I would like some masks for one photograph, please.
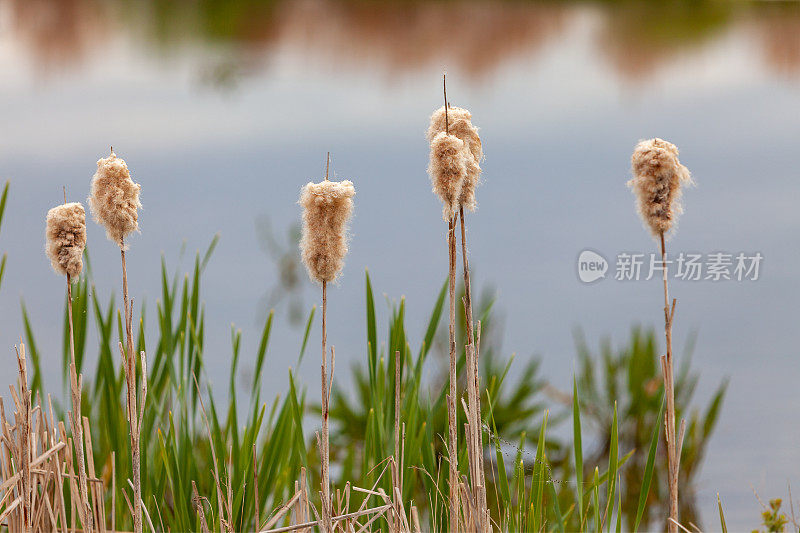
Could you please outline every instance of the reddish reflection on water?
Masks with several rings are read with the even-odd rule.
[[[474,78],[489,77],[511,58],[534,55],[544,45],[563,35],[572,20],[588,10],[599,18],[596,34],[590,36],[598,54],[623,79],[644,79],[679,56],[699,53],[718,37],[734,31],[745,31],[768,69],[785,76],[800,73],[800,5],[780,7],[713,2],[678,3],[668,2],[605,3],[464,1],[421,2],[407,1],[310,0],[263,2],[251,0],[191,2],[147,1],[102,3],[96,0],[8,0],[1,13],[10,18],[10,34],[38,70],[47,73],[68,69],[93,53],[100,53],[113,37],[124,37],[138,47],[174,54],[198,45],[216,47],[231,55],[231,62],[246,73],[267,68],[269,57],[277,48],[302,51],[312,57],[347,66],[368,66],[394,74],[445,65]]]
[[[476,77],[489,74],[505,61],[519,54],[530,54],[563,29],[565,12],[561,6],[522,3],[464,2],[405,3],[331,2],[314,0],[288,4],[280,12],[282,35],[291,43],[302,46],[310,52],[377,63],[390,70],[412,70],[439,64],[445,60],[465,73]]]
[[[68,68],[79,62],[94,48],[108,39],[108,20],[100,6],[94,0],[60,0],[56,2],[45,0],[10,0],[10,28],[15,39],[30,58],[37,69],[46,73]]]
[[[788,76],[795,76],[800,74],[800,16],[784,16],[778,12],[762,18],[761,23],[753,25],[761,45],[760,47],[765,64],[773,71]]]

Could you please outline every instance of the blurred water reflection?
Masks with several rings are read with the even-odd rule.
[[[800,3],[643,1],[600,2],[577,5],[569,2],[419,1],[301,0],[294,1],[216,0],[201,2],[175,2],[167,0],[101,2],[97,0],[5,0],[5,16],[11,19],[8,29],[40,73],[51,74],[79,63],[91,54],[100,53],[112,38],[123,36],[160,57],[191,51],[197,46],[216,48],[226,60],[205,67],[200,79],[224,88],[235,85],[237,79],[269,67],[271,53],[287,47],[334,64],[368,66],[393,76],[440,63],[446,57],[449,66],[477,79],[493,75],[519,54],[530,55],[564,30],[587,5],[598,17],[595,40],[598,49],[621,78],[645,78],[682,55],[699,54],[725,32],[750,31],[766,66],[782,74],[795,75],[800,67]]]

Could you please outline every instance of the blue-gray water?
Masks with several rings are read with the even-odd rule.
[[[74,1],[67,37],[48,33],[48,3],[0,2],[0,178],[12,180],[0,243],[9,260],[0,296],[1,383],[11,383],[15,375],[13,347],[23,333],[18,302],[24,297],[45,362],[45,387],[59,388],[63,279],[53,274],[43,253],[44,213],[61,199],[64,185],[71,200],[84,200],[96,162],[113,145],[143,187],[142,234],[132,239],[129,266],[132,294],[153,315],[160,284],[159,257],[164,252],[170,269],[191,267],[191,256],[219,231],[222,240],[205,274],[206,361],[212,381],[226,388],[231,322],[245,331],[242,367],[247,368],[278,271],[255,229],[266,216],[282,246],[289,228],[299,220],[298,193],[304,182],[321,179],[328,150],[337,176],[355,181],[357,192],[351,249],[342,281],[330,294],[330,342],[336,345],[340,380],[346,380],[348,362],[364,358],[363,271],[368,266],[376,292],[407,299],[412,342],[418,343],[435,294],[446,276],[445,227],[426,175],[427,149],[423,134],[429,112],[441,104],[441,71],[447,69],[450,102],[471,108],[487,152],[477,214],[470,217],[469,242],[477,286],[493,286],[504,321],[503,352],[543,356],[542,373],[558,388],[568,389],[575,362],[572,331],[580,326],[592,346],[606,336],[622,344],[634,324],[661,327],[661,283],[602,281],[586,286],[576,278],[577,253],[589,247],[612,259],[619,252],[656,250],[636,215],[627,182],[630,151],[639,139],[658,135],[677,144],[698,185],[685,193],[686,212],[669,247],[677,251],[761,252],[764,258],[758,282],[673,282],[672,291],[679,301],[674,332],[679,347],[693,330],[699,333],[693,366],[702,372],[697,401],[705,401],[723,377],[730,377],[728,396],[699,481],[699,505],[711,523],[719,491],[731,526],[739,530],[756,526],[760,509],[751,487],[765,498],[786,495],[787,483],[799,481],[800,427],[797,423],[798,276],[797,141],[800,135],[800,23],[797,13],[709,15],[711,29],[699,39],[645,42],[624,23],[632,14],[594,6],[467,4],[475,32],[455,45],[424,26],[444,8],[414,4],[413,16],[396,7],[384,19],[333,3],[304,3],[278,9],[276,27],[240,41],[196,37],[189,21],[169,33],[143,36],[137,9]],[[263,388],[271,395],[285,388],[287,367],[295,365],[302,332],[287,321],[289,299],[279,303]],[[88,231],[95,279],[102,301],[118,289],[118,251],[92,223]],[[315,392],[319,373],[311,358],[299,370],[304,383]],[[316,300],[317,292],[306,283],[299,301],[304,314]],[[177,255],[185,240],[188,254],[179,266]],[[509,31],[477,31],[495,24]],[[112,26],[98,29],[105,15]]]

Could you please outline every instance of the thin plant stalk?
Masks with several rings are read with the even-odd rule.
[[[126,370],[128,419],[129,423],[129,435],[131,444],[132,464],[133,504],[134,511],[133,515],[134,533],[142,533],[142,511],[140,459],[140,421],[137,415],[136,380],[136,369],[132,333],[132,312],[128,294],[127,270],[124,240],[120,241],[122,269],[123,295],[125,318],[127,349],[127,357],[123,357]],[[143,367],[143,387],[146,391],[146,371]],[[144,398],[142,398],[141,408],[143,415]]]
[[[471,434],[473,439],[472,448],[474,454],[469,458],[474,497],[477,503],[479,512],[479,523],[482,530],[486,530],[487,511],[485,475],[483,470],[482,423],[480,403],[480,384],[478,360],[479,354],[475,341],[471,292],[469,263],[467,253],[465,215],[463,205],[459,210],[463,272],[464,280],[464,303],[467,332],[467,337],[465,350],[467,357],[468,393],[469,407],[471,419],[469,423],[472,427]]]
[[[70,352],[71,357],[70,366],[70,379],[71,395],[73,406],[73,415],[71,419],[77,458],[80,493],[80,516],[86,530],[90,533],[93,529],[91,508],[88,501],[88,486],[84,456],[84,441],[83,428],[81,422],[81,387],[78,381],[75,355],[71,280],[70,275],[66,274],[68,302],[68,317]]]
[[[327,363],[327,283],[324,279],[322,285],[322,365],[321,369],[322,417],[322,443],[321,447],[322,461],[322,504],[321,508],[323,528],[326,532],[332,532],[329,467],[329,391]],[[329,180],[330,152],[327,153],[325,180]]]
[[[456,407],[457,387],[456,358],[455,323],[455,287],[456,253],[455,217],[449,222],[448,233],[449,267],[449,394],[447,399],[449,423],[449,476],[450,498],[450,525],[451,531],[457,531],[458,515],[459,487],[457,456],[457,411]]]
[[[447,398],[449,425],[449,440],[448,453],[449,457],[450,521],[450,531],[458,531],[458,520],[459,484],[457,454],[457,410],[456,406],[457,390],[457,382],[455,326],[455,287],[456,265],[456,218],[454,215],[448,222],[448,227],[449,287],[449,394]],[[443,89],[445,113],[445,130],[449,135],[449,128],[448,107],[446,91],[446,75],[443,75]]]
[[[669,297],[665,241],[664,232],[660,233],[660,244],[662,260],[662,272],[664,300],[665,333],[666,355],[662,357],[662,370],[667,401],[665,417],[665,435],[667,443],[668,465],[669,515],[668,525],[670,533],[677,533],[678,529],[679,508],[678,483],[680,456],[685,428],[685,420],[682,420],[680,434],[676,443],[675,427],[674,381],[672,342],[672,327],[676,303],[676,299],[672,299],[671,306]]]

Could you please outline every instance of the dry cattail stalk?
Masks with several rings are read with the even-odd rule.
[[[71,280],[75,280],[82,271],[82,257],[86,242],[85,210],[80,203],[69,203],[54,207],[48,211],[46,221],[46,252],[53,268],[59,274],[68,276]]]
[[[693,184],[688,169],[679,162],[677,146],[658,138],[639,142],[631,158],[633,177],[628,183],[636,195],[638,211],[649,231],[659,240],[662,260],[662,282],[663,286],[666,354],[661,357],[661,363],[666,395],[665,431],[668,459],[669,533],[678,533],[679,505],[678,486],[681,449],[685,430],[685,420],[681,420],[680,431],[676,438],[672,338],[672,328],[676,303],[674,297],[670,305],[665,241],[666,235],[673,231],[678,215],[683,212],[680,202],[682,185]]]
[[[449,527],[451,531],[459,531],[459,482],[457,445],[458,441],[458,420],[456,404],[457,392],[457,363],[455,333],[455,284],[456,262],[456,241],[455,228],[460,196],[466,172],[466,162],[469,152],[465,146],[464,141],[449,133],[449,109],[446,91],[446,75],[443,75],[443,88],[444,104],[443,108],[444,131],[433,132],[439,127],[436,112],[432,118],[428,134],[431,144],[431,151],[428,172],[432,180],[434,192],[439,195],[444,205],[443,217],[448,224],[447,240],[448,254],[449,336],[449,389],[446,397],[448,413],[448,436],[447,449],[448,453],[449,515]]]
[[[448,106],[447,110],[443,107],[436,110],[432,115],[427,133],[427,137],[430,143],[440,133],[444,132],[457,137],[464,142],[464,146],[468,152],[466,156],[466,169],[458,200],[458,205],[473,212],[477,206],[475,195],[475,191],[480,181],[481,173],[480,163],[483,159],[482,143],[477,128],[471,122],[471,113],[466,109]]]
[[[355,191],[351,181],[332,182],[328,180],[330,165],[330,153],[328,153],[324,182],[316,183],[310,182],[302,189],[299,202],[303,209],[303,230],[300,245],[302,259],[312,280],[320,282],[322,286],[322,363],[321,367],[322,435],[317,435],[322,465],[321,480],[322,484],[321,529],[327,533],[331,533],[333,529],[329,471],[329,403],[335,364],[335,351],[331,347],[331,369],[329,375],[327,368],[327,283],[336,280],[341,272],[348,249],[347,225],[352,214]]]
[[[479,164],[483,157],[482,144],[477,128],[471,122],[471,113],[462,108],[448,106],[446,111],[443,106],[432,115],[428,132],[429,137],[436,131],[446,131],[464,141],[467,152],[467,170],[460,195],[458,212],[461,228],[461,245],[465,294],[463,300],[467,330],[467,338],[465,343],[468,407],[466,411],[468,419],[468,459],[472,493],[471,497],[476,505],[475,520],[480,530],[485,530],[490,518],[486,498],[486,486],[483,466],[482,425],[480,402],[480,383],[478,362],[479,352],[479,343],[475,343],[475,335],[473,322],[469,263],[467,254],[465,210],[475,211],[476,206],[475,191],[480,181],[481,171]]]
[[[628,183],[636,195],[638,211],[643,221],[655,238],[662,234],[667,235],[673,229],[678,217],[682,213],[681,198],[681,186],[692,184],[691,175],[687,168],[679,162],[677,146],[658,138],[642,141],[636,146],[631,159],[633,177]]]
[[[95,221],[105,227],[108,239],[120,246],[121,253],[123,296],[126,332],[127,352],[120,341],[119,346],[124,365],[127,393],[126,414],[129,425],[132,458],[133,512],[134,533],[141,533],[143,513],[140,477],[140,448],[141,426],[147,394],[147,369],[145,352],[140,353],[142,373],[140,397],[137,402],[137,381],[132,330],[132,311],[128,293],[125,237],[138,229],[138,208],[142,207],[139,198],[141,186],[133,181],[125,161],[117,157],[112,150],[109,157],[100,159],[97,163],[98,168],[91,181],[91,193],[88,200]]]
[[[468,407],[467,412],[469,430],[467,434],[470,439],[467,449],[469,462],[472,497],[477,506],[477,520],[481,530],[488,522],[488,508],[486,504],[485,479],[483,471],[479,380],[478,361],[479,354],[474,342],[474,334],[469,267],[466,248],[466,225],[464,215],[465,210],[474,211],[477,205],[475,194],[481,175],[480,162],[483,158],[482,143],[477,129],[472,123],[471,113],[466,109],[449,106],[446,102],[444,106],[435,111],[431,117],[427,135],[430,140],[443,133],[453,135],[463,141],[465,150],[466,170],[457,202],[458,206],[457,212],[461,223],[461,243],[465,290],[464,300],[465,314],[468,335],[465,348],[466,359]]]
[[[141,186],[132,180],[127,166],[124,160],[118,157],[112,152],[109,157],[98,160],[97,165],[97,171],[92,178],[91,187],[91,193],[88,199],[89,205],[96,222],[105,227],[108,238],[124,249],[124,239],[128,234],[139,230],[137,209],[141,207],[139,197]]]
[[[336,182],[326,180],[319,183],[310,182],[302,189],[299,203],[303,208],[303,230],[300,245],[302,259],[312,280],[319,282],[331,282],[336,280],[344,265],[344,259],[348,251],[347,226],[353,210],[353,198],[355,191],[351,181]]]
[[[68,304],[69,343],[71,359],[70,364],[70,394],[72,402],[71,427],[75,443],[78,467],[79,487],[78,513],[86,530],[91,532],[93,528],[93,520],[89,498],[84,449],[84,436],[81,411],[82,377],[77,374],[74,346],[74,340],[72,306],[72,289],[71,282],[78,278],[82,270],[82,257],[86,243],[85,211],[80,203],[65,203],[49,210],[46,219],[46,253],[55,272],[66,276]]]

